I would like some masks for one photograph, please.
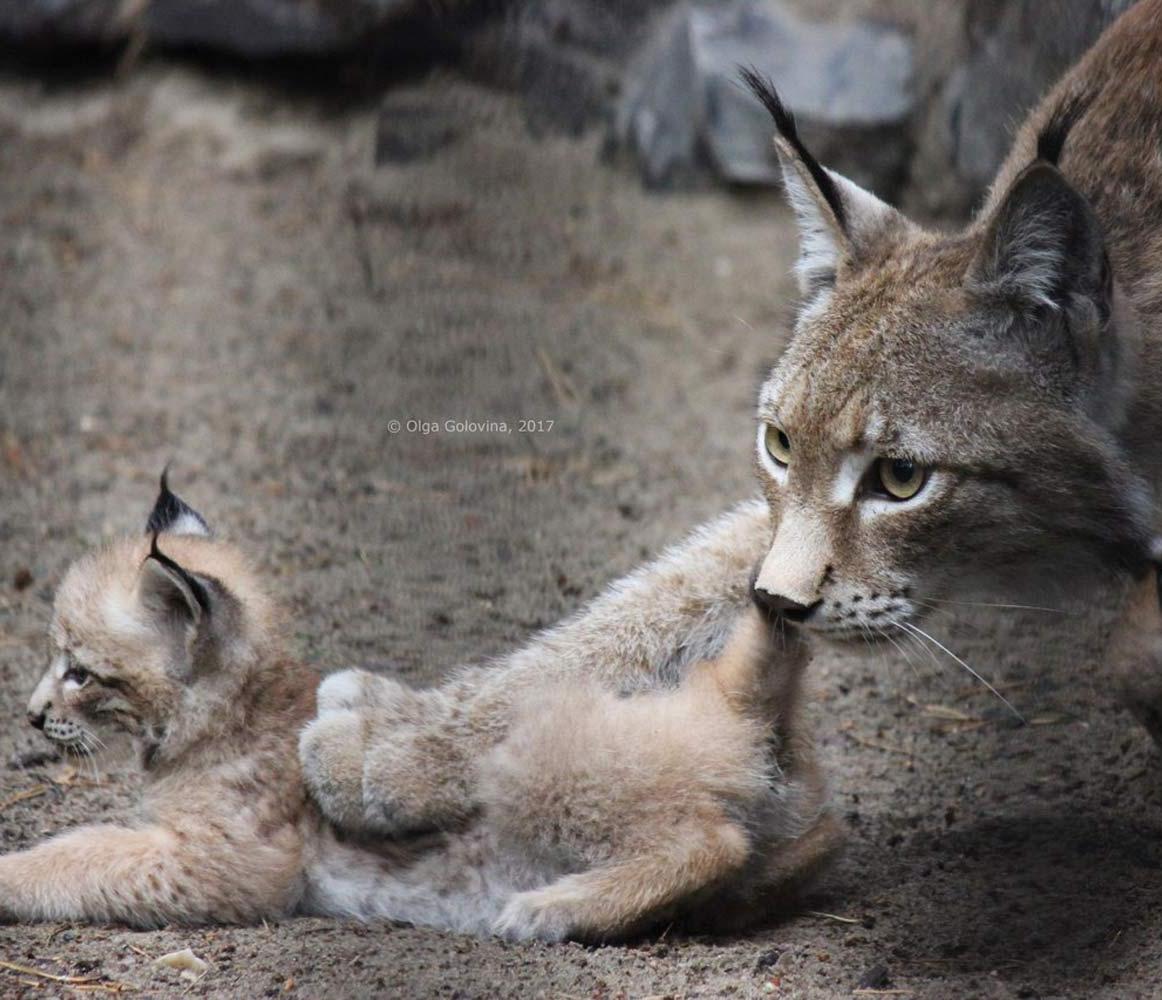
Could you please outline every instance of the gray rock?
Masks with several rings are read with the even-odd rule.
[[[120,10],[123,4],[118,0],[0,0],[0,36],[21,42],[86,41],[99,42],[123,36],[125,29],[121,23]]]
[[[661,11],[669,7],[673,0],[521,0],[473,29],[456,28],[466,68],[477,78],[522,94],[530,125],[537,131],[577,133],[604,120],[619,91],[627,64],[634,52],[652,36],[652,26]]]
[[[911,40],[892,28],[855,19],[834,23],[817,23],[798,17],[778,0],[747,0],[716,7],[684,7],[674,10],[633,65],[614,123],[615,140],[637,156],[646,184],[663,186],[681,182],[707,163],[723,180],[746,183],[778,183],[778,170],[771,146],[771,123],[759,104],[737,84],[740,66],[753,66],[770,77],[798,118],[805,137],[832,166],[882,194],[891,196],[904,176],[910,145],[908,126],[913,107]]]
[[[388,19],[418,9],[413,0],[152,0],[126,3],[122,0],[0,0],[0,37],[40,44],[118,42],[139,31],[154,45],[204,47],[247,57],[326,53],[352,46],[367,37],[370,31]]]
[[[1063,73],[1092,45],[1103,29],[1132,4],[1132,0],[975,0],[964,4],[959,17],[941,20],[929,11],[918,23],[918,50],[925,56],[918,85],[924,105],[916,117],[915,150],[904,207],[920,216],[963,216],[977,204],[1009,149],[1014,128]]]
[[[1018,0],[1004,4],[986,3],[969,7],[968,33],[975,48],[966,64],[950,76],[945,93],[946,112],[949,117],[952,147],[951,158],[957,173],[977,193],[989,183],[1008,151],[1014,126],[1054,82],[1084,53],[1113,19],[1131,4],[1131,0]]]
[[[266,57],[285,54],[316,54],[334,50],[357,41],[368,24],[363,2],[322,4],[300,0],[151,0],[143,15],[143,26],[153,44],[205,47],[251,57]]]

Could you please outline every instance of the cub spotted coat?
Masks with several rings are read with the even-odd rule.
[[[115,733],[135,740],[145,781],[141,815],[135,824],[85,826],[0,859],[0,915],[9,919],[118,921],[140,926],[217,921],[248,922],[295,913],[389,918],[478,933],[542,938],[619,936],[667,918],[718,927],[750,920],[813,878],[838,840],[798,712],[803,646],[752,611],[742,616],[723,654],[696,667],[680,687],[620,698],[595,682],[527,684],[509,693],[512,729],[479,763],[473,797],[480,807],[455,828],[395,841],[336,832],[307,797],[295,752],[299,731],[315,710],[316,676],[290,656],[282,641],[288,625],[254,566],[234,547],[211,536],[204,519],[170,492],[164,479],[145,537],[122,538],[76,561],[59,586],[50,631],[53,657],[29,704],[30,722],[68,753],[91,754]],[[344,718],[351,677],[324,685],[323,724]]]

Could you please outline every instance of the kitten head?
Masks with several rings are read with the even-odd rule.
[[[965,232],[949,236],[925,231],[879,199],[813,160],[770,84],[749,73],[746,80],[774,117],[785,186],[801,230],[801,254],[797,269],[803,304],[790,345],[760,390],[756,466],[773,515],[774,543],[755,584],[775,609],[834,639],[893,633],[951,594],[988,592],[1008,600],[1015,570],[1027,573],[1042,556],[1058,576],[1062,567],[1139,561],[1151,521],[1150,489],[1136,474],[1114,436],[1125,417],[1121,376],[1129,363],[1118,325],[1130,322],[1114,284],[1097,217],[1055,165],[1068,129],[1085,108],[1065,105],[1043,132],[1036,157]]]
[[[126,734],[138,741],[149,757],[189,739],[212,723],[214,715],[240,687],[257,650],[274,641],[274,610],[254,570],[236,548],[213,537],[203,517],[171,493],[163,473],[160,494],[148,520],[146,536],[121,538],[80,558],[68,570],[56,594],[50,628],[51,660],[29,703],[29,721],[66,752],[91,755],[112,735]]]

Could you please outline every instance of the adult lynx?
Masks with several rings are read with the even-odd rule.
[[[461,670],[442,688],[417,698],[386,679],[366,682],[345,734],[333,723],[311,727],[302,745],[305,777],[323,807],[337,822],[396,831],[450,823],[472,811],[475,763],[510,725],[505,691],[543,673],[594,676],[615,689],[671,683],[700,658],[715,655],[750,596],[750,578],[766,608],[816,638],[837,642],[924,637],[917,623],[933,608],[957,599],[1013,600],[1018,578],[1096,588],[1098,575],[1138,569],[1157,523],[1156,489],[1162,470],[1162,11],[1162,0],[1141,0],[1120,19],[1030,115],[977,218],[959,234],[930,232],[814,159],[771,86],[751,74],[747,80],[773,116],[787,192],[799,223],[801,308],[791,343],[759,392],[756,462],[764,500],[739,506],[603,594],[584,611],[493,667]],[[1128,704],[1162,743],[1162,681],[1123,670],[1117,676]],[[364,766],[333,773],[327,761],[359,754]]]

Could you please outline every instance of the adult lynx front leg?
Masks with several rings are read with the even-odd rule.
[[[299,747],[307,783],[327,816],[339,825],[387,833],[454,825],[475,808],[472,792],[477,761],[507,733],[512,695],[524,685],[546,677],[595,677],[613,689],[631,690],[675,682],[689,664],[716,654],[739,611],[749,605],[749,583],[753,568],[770,547],[770,528],[766,503],[756,499],[736,506],[645,566],[613,584],[586,608],[494,666],[464,670],[439,689],[417,693],[391,680],[352,670],[327,679],[320,691],[320,717],[305,730]]]

